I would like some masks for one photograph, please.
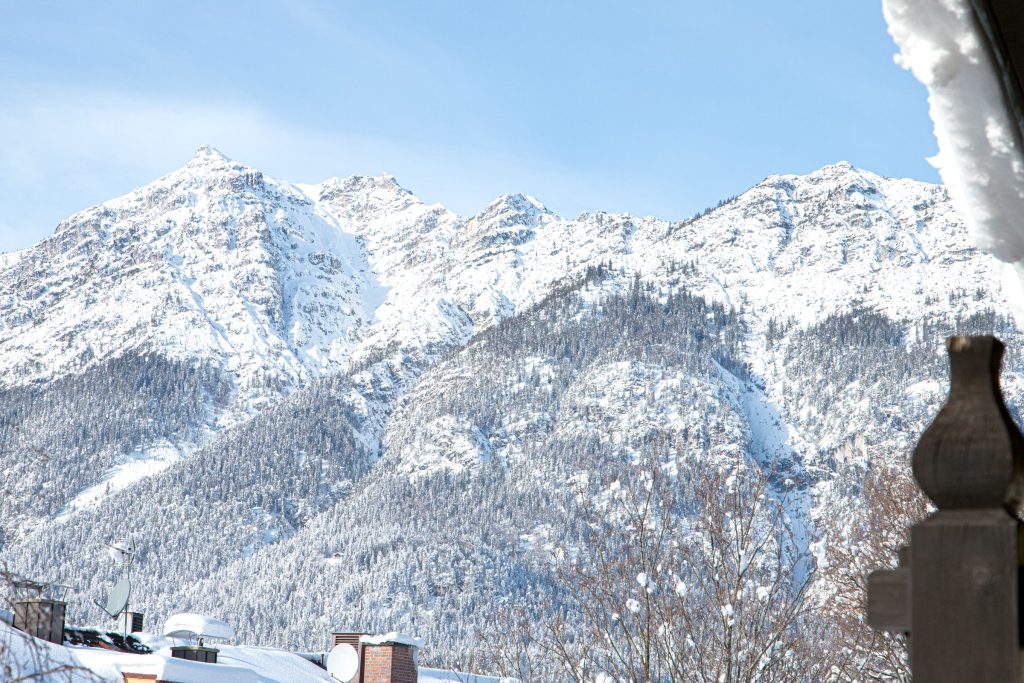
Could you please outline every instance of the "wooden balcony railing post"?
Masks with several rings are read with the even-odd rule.
[[[999,388],[999,371],[1004,345],[992,336],[954,337],[947,341],[952,385],[945,405],[921,437],[913,455],[913,473],[919,485],[938,510],[911,529],[908,557],[897,569],[875,571],[868,580],[868,623],[878,629],[910,633],[911,670],[915,683],[1020,683],[1022,676],[1019,577],[1021,524],[1016,517],[1024,492],[1024,439],[1008,413]]]

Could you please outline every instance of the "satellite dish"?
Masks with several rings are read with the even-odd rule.
[[[100,606],[107,614],[114,618],[121,614],[127,607],[131,590],[131,585],[129,579],[125,578],[119,581],[114,587],[107,598],[106,606]]]
[[[356,650],[351,644],[341,643],[332,648],[327,658],[326,669],[331,678],[342,683],[349,683],[355,676],[359,667],[359,656]]]

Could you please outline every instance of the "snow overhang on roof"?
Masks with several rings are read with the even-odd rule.
[[[1008,263],[1024,264],[1024,156],[1022,148],[1019,91],[1018,59],[1024,58],[1024,49],[1019,40],[1009,43],[993,33],[995,19],[1019,16],[1017,0],[1002,0],[989,6],[967,0],[884,0],[883,7],[890,34],[901,49],[895,60],[928,88],[929,111],[940,151],[930,162],[937,168],[958,211],[963,215],[976,245]]]
[[[410,646],[416,648],[422,648],[424,644],[424,640],[407,635],[395,632],[388,632],[390,633],[379,635],[365,635],[360,637],[360,642],[365,645],[373,645],[396,644]]]
[[[173,638],[211,638],[225,640],[230,640],[234,638],[234,629],[223,620],[192,613],[181,613],[169,617],[165,623],[164,635]]]

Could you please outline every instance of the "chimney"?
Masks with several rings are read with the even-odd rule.
[[[61,645],[63,644],[66,602],[43,598],[21,600],[14,602],[13,627],[23,631],[37,638]]]
[[[198,639],[198,645],[178,646],[172,646],[171,652],[172,657],[186,660],[213,664],[217,663],[218,649],[204,646],[204,638],[212,638],[227,641],[234,638],[234,631],[232,627],[222,620],[194,613],[181,613],[170,616],[165,623],[164,630],[164,635],[171,638]]]
[[[196,646],[171,646],[171,657],[180,659],[205,663],[216,664],[219,650],[201,645]]]
[[[418,673],[416,663],[416,650],[423,645],[421,640],[393,632],[382,636],[363,636],[360,640],[362,645],[360,675],[361,683],[418,683]]]

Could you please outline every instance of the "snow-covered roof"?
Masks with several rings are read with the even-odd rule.
[[[420,667],[418,670],[418,683],[520,683],[515,679],[501,678],[490,676],[477,675],[473,674]]]
[[[42,672],[61,666],[90,671],[96,681],[122,683],[124,673],[155,675],[158,680],[172,680],[178,683],[207,683],[212,680],[222,683],[315,683],[332,681],[326,671],[299,654],[273,648],[229,645],[218,645],[218,663],[210,664],[176,659],[171,656],[172,639],[166,636],[144,633],[133,634],[153,652],[149,654],[136,654],[86,646],[60,646],[33,638],[0,620],[0,671],[8,664],[16,676],[41,675],[33,680],[39,683],[66,683],[66,673],[46,674]],[[420,667],[418,683],[512,683],[511,679],[505,679]],[[381,636],[364,637],[364,642],[371,644],[394,643],[422,647],[422,641],[406,635],[392,632]]]
[[[0,647],[0,668],[9,663],[16,675],[25,676],[47,671],[59,666],[88,670],[99,681],[121,683],[125,672],[154,675],[160,680],[172,680],[178,683],[207,683],[212,680],[222,683],[317,683],[331,681],[326,671],[301,656],[287,651],[260,647],[219,645],[218,664],[209,664],[172,658],[170,648],[174,641],[166,637],[143,633],[134,634],[154,652],[150,654],[136,654],[92,647],[60,646],[33,638],[0,621],[0,642],[6,647]],[[66,682],[68,677],[64,672],[32,679],[41,683]]]
[[[166,620],[164,630],[164,635],[174,638],[212,638],[224,640],[230,640],[234,638],[233,628],[223,620],[193,613],[182,613],[173,615]]]
[[[253,668],[236,666],[228,664],[209,664],[173,658],[158,652],[148,655],[135,655],[116,653],[94,648],[85,648],[75,654],[79,661],[95,672],[116,678],[127,673],[155,676],[157,680],[167,680],[179,683],[200,683],[211,680],[211,667],[215,667],[215,675],[218,683],[258,683],[267,680]],[[279,681],[304,679],[274,678]]]
[[[895,60],[928,88],[928,106],[940,152],[929,161],[938,169],[956,207],[967,223],[976,245],[1008,263],[1024,262],[1024,232],[1018,223],[1024,212],[1024,162],[1014,121],[1010,117],[997,71],[972,11],[970,0],[884,0],[883,6],[890,33],[901,49]]]

